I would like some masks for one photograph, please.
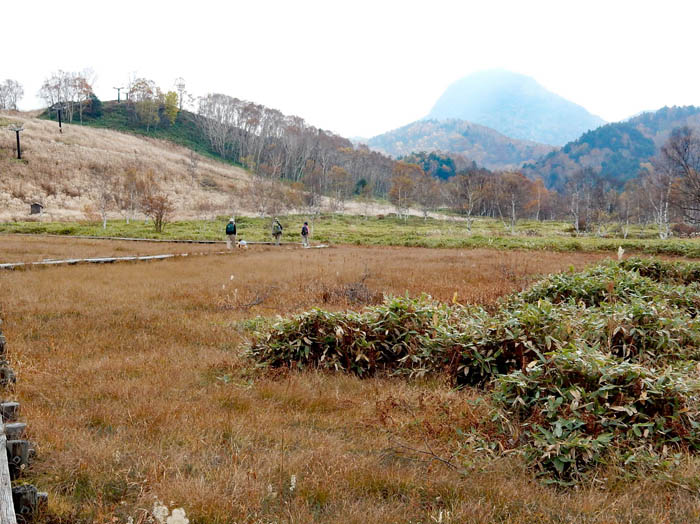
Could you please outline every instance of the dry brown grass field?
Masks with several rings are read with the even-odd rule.
[[[0,185],[0,220],[27,219],[28,203],[36,200],[45,204],[43,219],[54,220],[83,219],[87,208],[94,207],[96,186],[92,167],[107,166],[108,170],[118,176],[131,167],[141,173],[152,173],[155,180],[174,201],[179,218],[202,217],[203,212],[196,209],[200,201],[208,204],[207,215],[231,213],[231,198],[243,189],[251,176],[242,169],[196,155],[198,162],[194,178],[189,174],[190,150],[165,141],[136,136],[105,129],[98,129],[72,124],[64,124],[64,132],[59,135],[57,123],[38,119],[31,113],[11,112],[0,116],[24,126],[21,138],[23,161],[18,161],[14,156],[14,134],[4,129],[0,135],[0,165],[3,175]],[[118,213],[114,211],[109,214],[116,217]]]
[[[270,375],[256,369],[240,353],[244,322],[258,315],[288,314],[319,305],[332,309],[353,307],[346,286],[362,280],[371,302],[377,294],[428,293],[439,299],[492,304],[498,297],[528,284],[535,275],[588,265],[604,257],[598,254],[344,247],[321,250],[257,247],[230,255],[104,266],[77,266],[0,273],[0,310],[12,365],[19,375],[14,395],[21,402],[31,438],[38,446],[38,456],[27,478],[51,495],[44,521],[54,523],[138,521],[156,497],[172,507],[184,507],[192,523],[624,523],[699,522],[700,500],[697,495],[659,480],[605,480],[574,490],[551,489],[537,482],[518,458],[468,454],[455,430],[489,424],[489,412],[475,390],[456,391],[438,379],[419,381],[386,378],[360,379],[344,375],[309,372]],[[74,255],[77,244],[71,239],[51,240],[51,256]],[[460,463],[466,470],[460,473],[418,451],[431,451]],[[691,478],[698,473],[698,463],[688,462],[679,473]],[[45,248],[22,239],[27,255]],[[87,251],[107,248],[87,242],[78,248]]]

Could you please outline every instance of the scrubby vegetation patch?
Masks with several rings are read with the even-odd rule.
[[[698,373],[700,359],[700,324],[698,318],[700,264],[637,259],[608,263],[583,271],[550,275],[524,292],[509,296],[493,314],[480,307],[438,303],[429,297],[386,297],[383,304],[355,312],[331,313],[318,309],[273,323],[254,333],[247,352],[263,366],[298,368],[312,367],[367,376],[379,373],[418,376],[430,373],[446,376],[457,385],[482,387],[501,414],[504,437],[548,480],[565,484],[576,482],[594,468],[604,465],[630,468],[641,463],[659,466],[671,451],[696,451],[700,446],[700,411]]]

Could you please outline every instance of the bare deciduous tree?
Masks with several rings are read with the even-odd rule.
[[[23,86],[17,81],[10,79],[6,79],[4,82],[0,83],[0,109],[17,110],[17,104],[24,94]]]
[[[423,217],[427,220],[429,212],[438,208],[442,202],[443,198],[442,188],[440,182],[434,177],[428,173],[424,173],[416,178],[414,192],[414,198],[416,203],[423,213]]]
[[[151,176],[146,183],[144,193],[140,202],[142,212],[153,220],[155,231],[161,233],[165,225],[170,219],[175,209],[173,201],[167,194],[163,193]]]
[[[49,78],[45,79],[39,91],[39,97],[43,99],[50,108],[55,107],[58,109],[63,109],[66,121],[71,123],[77,106],[82,123],[82,112],[83,108],[89,101],[93,91],[91,85],[94,80],[94,72],[88,68],[81,72],[69,72],[60,70],[52,74]]]
[[[478,173],[468,173],[455,176],[450,185],[449,192],[453,206],[457,210],[466,217],[467,230],[471,231],[473,221],[473,217],[484,195],[483,190],[483,176]]]
[[[249,183],[246,191],[246,195],[251,203],[255,205],[257,213],[262,217],[267,216],[272,216],[280,214],[288,209],[288,205],[285,192],[282,186],[278,183],[257,176]]]
[[[685,219],[692,223],[700,223],[700,139],[691,128],[685,126],[674,130],[666,143],[661,150],[661,159],[669,175],[676,179],[674,186],[674,203],[682,212]]]
[[[425,173],[419,165],[398,161],[394,167],[389,194],[389,200],[395,205],[398,215],[405,218],[408,213],[409,207],[413,204],[414,200],[416,183],[417,179]]]
[[[654,221],[658,228],[659,236],[662,240],[668,238],[670,234],[670,210],[674,180],[673,175],[669,169],[668,164],[660,159],[657,159],[653,164],[647,167],[641,175],[639,181],[641,188],[653,210]]]
[[[337,166],[333,166],[328,175],[329,188],[332,196],[331,203],[334,210],[341,212],[344,210],[346,200],[351,196],[354,186],[351,175],[344,168]]]
[[[146,191],[147,184],[146,179],[141,172],[141,169],[137,162],[127,167],[118,183],[115,185],[114,198],[117,209],[125,216],[128,225],[134,216]]]
[[[106,229],[108,214],[110,210],[114,209],[116,201],[115,194],[117,192],[116,183],[116,179],[112,171],[105,165],[95,163],[90,166],[90,171],[94,180],[93,202],[101,218],[103,229]]]

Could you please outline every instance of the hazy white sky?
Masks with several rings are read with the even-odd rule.
[[[672,0],[659,1],[591,0],[585,2],[523,0],[442,1],[312,1],[308,0],[161,1],[27,0],[3,3],[1,12],[2,50],[0,57],[0,79],[13,78],[25,86],[24,110],[41,106],[36,94],[44,78],[57,69],[77,71],[90,66],[97,73],[96,94],[103,100],[117,98],[112,86],[125,85],[131,73],[153,79],[164,90],[171,89],[175,78],[182,75],[194,96],[216,91],[260,103],[304,118],[308,123],[347,136],[373,136],[424,117],[445,88],[457,79],[480,69],[503,68],[532,76],[545,87],[611,122],[638,112],[667,105],[700,104],[700,69],[697,65],[699,2]]]

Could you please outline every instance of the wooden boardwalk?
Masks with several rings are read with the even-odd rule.
[[[176,258],[229,254],[233,251],[227,250],[225,251],[218,251],[194,253],[183,253],[152,255],[136,256],[105,257],[83,258],[53,259],[31,262],[22,262],[0,263],[0,269],[14,270],[15,269],[27,269],[33,267],[62,266],[84,264],[109,264],[121,262],[130,262],[155,261]],[[321,244],[304,249],[321,249],[328,248],[328,245]],[[246,245],[274,245],[274,243],[262,242],[249,243]],[[288,243],[285,245],[301,245],[294,243]]]
[[[211,255],[217,255],[229,253],[229,251],[220,251],[208,253],[188,253],[136,256],[108,257],[86,258],[76,258],[52,260],[46,260],[31,262],[24,262],[4,263],[0,264],[0,269],[21,269],[39,266],[56,266],[86,264],[108,264],[120,262],[147,261],[155,261],[181,257]]]

